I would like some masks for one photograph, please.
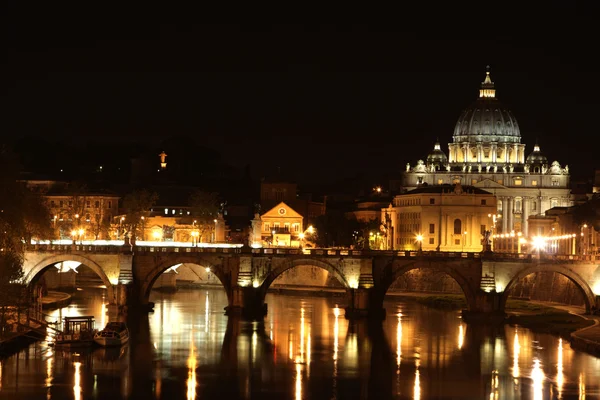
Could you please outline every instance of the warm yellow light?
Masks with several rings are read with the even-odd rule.
[[[157,239],[159,239],[161,237],[161,233],[158,231],[154,231],[153,233],[153,237]]]
[[[258,280],[254,280],[253,282],[253,286],[254,288],[258,288],[260,285],[259,281]]]
[[[125,219],[125,217],[121,217],[121,219],[119,220],[124,221]]]
[[[379,186],[375,188],[376,192],[381,193],[382,190],[381,187],[379,187]]]
[[[584,224],[583,227],[586,228],[588,227],[587,224]]]
[[[299,236],[300,239],[304,239],[305,236],[304,233],[300,233]]]
[[[533,247],[536,249],[540,249],[544,247],[545,242],[544,238],[537,236],[533,238]]]
[[[217,219],[212,220],[215,222],[213,223],[217,223]]]
[[[85,229],[79,229],[78,233],[80,234],[78,235],[83,235],[85,231],[83,230]]]
[[[206,267],[205,269],[207,273],[210,273],[211,270],[210,267]]]
[[[79,214],[75,214],[75,218],[79,218]]]
[[[419,233],[416,237],[416,239],[419,243],[420,242],[423,240],[423,236],[420,234]]]
[[[314,227],[311,225],[310,225],[307,230],[308,232],[312,234],[314,231]]]

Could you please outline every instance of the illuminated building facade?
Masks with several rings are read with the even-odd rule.
[[[449,251],[460,251],[479,252],[483,250],[482,242],[487,231],[493,232],[493,216],[496,211],[496,198],[493,194],[473,186],[463,186],[459,183],[455,185],[424,185],[406,193],[395,196],[390,207],[382,209],[382,221],[390,221],[387,231],[388,248],[398,250]]]
[[[568,165],[562,168],[558,161],[549,162],[537,143],[532,152],[526,157],[525,144],[521,144],[521,135],[517,121],[511,112],[496,99],[496,91],[488,70],[481,86],[479,97],[474,103],[464,110],[456,124],[451,142],[448,146],[448,155],[442,150],[439,142],[435,143],[433,151],[426,157],[426,162],[419,160],[416,165],[407,164],[401,183],[403,190],[410,190],[421,187],[426,184],[432,186],[461,183],[483,189],[494,194],[497,199],[498,231],[508,233],[514,231],[528,235],[528,216],[543,215],[549,208],[571,206]]]
[[[284,202],[280,202],[279,204],[260,216],[260,232],[261,240],[267,245],[282,247],[300,247],[304,233],[303,226],[303,217]],[[255,228],[259,228],[258,223]]]

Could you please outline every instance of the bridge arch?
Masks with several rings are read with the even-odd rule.
[[[26,285],[30,285],[38,280],[44,272],[57,263],[68,261],[74,261],[79,262],[83,265],[90,268],[93,271],[100,277],[107,289],[107,297],[110,299],[114,299],[114,292],[112,283],[101,266],[94,261],[86,257],[75,254],[58,254],[46,258],[39,262],[25,274],[24,281]]]
[[[457,282],[465,297],[467,305],[467,309],[470,310],[476,307],[476,293],[471,282],[466,276],[462,274],[459,268],[444,263],[426,262],[417,260],[400,265],[397,265],[392,261],[384,268],[383,275],[376,283],[372,300],[379,306],[383,307],[383,303],[385,296],[392,284],[398,280],[401,276],[410,271],[416,269],[428,269],[447,274],[449,276]]]
[[[292,259],[278,266],[269,272],[265,277],[260,287],[260,292],[263,299],[265,298],[267,292],[273,281],[286,271],[295,267],[302,266],[314,266],[325,270],[334,275],[345,288],[349,288],[350,286],[346,277],[340,269],[331,263],[325,261],[314,259],[297,258],[299,259]]]
[[[160,262],[153,267],[142,282],[140,290],[141,299],[144,304],[148,303],[151,290],[158,277],[168,269],[179,264],[192,264],[210,268],[212,273],[217,277],[225,289],[229,300],[231,294],[229,282],[230,280],[220,264],[216,264],[208,259],[202,257],[187,255],[181,255],[176,257],[172,257]]]
[[[510,291],[520,280],[533,273],[540,272],[553,272],[558,273],[564,276],[574,283],[577,288],[582,292],[585,302],[586,312],[590,313],[595,304],[595,295],[588,283],[577,273],[569,268],[558,264],[539,264],[529,266],[519,271],[509,282],[504,289],[501,301],[502,310],[505,307]]]

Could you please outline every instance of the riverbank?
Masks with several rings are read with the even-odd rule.
[[[42,297],[41,304],[42,302],[42,309],[54,309],[61,308],[67,306],[71,303],[73,297],[71,294],[62,292],[54,291],[48,291],[47,295]]]

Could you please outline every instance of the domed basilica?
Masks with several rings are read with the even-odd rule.
[[[521,135],[518,123],[512,112],[497,99],[496,92],[488,67],[485,78],[481,85],[478,99],[463,111],[456,124],[452,138],[452,142],[448,144],[448,154],[444,153],[438,140],[434,145],[432,152],[427,156],[426,161],[420,160],[414,165],[407,164],[402,179],[402,188],[406,191],[426,186],[456,184],[467,185],[482,189],[495,195],[499,218],[497,222],[496,232],[522,232],[526,237],[528,233],[528,216],[542,215],[550,208],[560,206],[571,206],[568,165],[563,168],[556,160],[549,164],[547,159],[536,142],[532,153],[526,156],[525,144],[521,143]]]

